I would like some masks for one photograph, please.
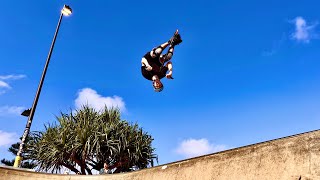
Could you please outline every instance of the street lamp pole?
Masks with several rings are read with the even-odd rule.
[[[43,70],[42,74],[34,100],[32,107],[30,111],[30,114],[26,115],[28,116],[28,120],[22,137],[18,152],[17,153],[14,164],[14,167],[19,167],[21,163],[22,159],[22,154],[25,143],[26,140],[30,131],[31,126],[34,115],[37,105],[40,94],[42,88],[43,82],[45,78],[47,70],[50,60],[51,56],[55,43],[63,16],[67,16],[71,14],[72,13],[72,9],[69,6],[65,5],[61,11],[60,17],[56,29],[51,45],[47,58],[45,66]]]

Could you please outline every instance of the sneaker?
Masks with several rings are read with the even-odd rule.
[[[173,37],[170,38],[169,43],[171,46],[179,45],[182,41],[181,37],[177,29],[176,31],[173,36]]]

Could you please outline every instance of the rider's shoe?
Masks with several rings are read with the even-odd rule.
[[[169,43],[171,46],[179,45],[182,41],[181,37],[177,29],[176,31],[172,37],[170,38]]]

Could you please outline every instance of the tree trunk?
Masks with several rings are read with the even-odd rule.
[[[77,174],[79,172],[78,169],[77,169],[73,166],[63,163],[60,164],[72,171]]]

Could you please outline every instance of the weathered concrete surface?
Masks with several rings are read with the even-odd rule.
[[[189,159],[135,172],[110,175],[95,175],[91,176],[71,175],[58,175],[32,172],[18,169],[0,167],[0,180],[38,180],[42,179],[77,180],[75,179],[84,180],[300,180],[320,180],[320,130],[305,133],[247,146],[221,152],[195,158]]]

